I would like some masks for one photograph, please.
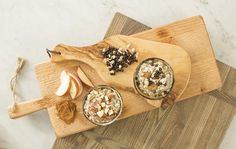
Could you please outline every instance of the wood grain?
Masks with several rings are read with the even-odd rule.
[[[134,116],[128,118],[117,122],[109,126],[101,127],[56,140],[54,144],[54,148],[135,148],[187,148],[197,148],[201,149],[206,148],[218,148],[229,125],[233,117],[236,112],[236,108],[234,104],[236,100],[235,96],[236,90],[235,75],[236,77],[236,69],[217,61],[223,84],[222,88],[203,95],[192,97],[177,103],[173,106],[168,108],[165,110],[157,109]],[[119,13],[117,13],[112,22],[106,35],[108,36],[121,33],[127,35],[134,34],[134,33],[149,29],[150,28],[142,24]]]
[[[147,40],[121,35],[116,35],[105,39],[96,44],[89,46],[83,47],[79,47],[64,45],[60,44],[54,48],[51,58],[51,61],[56,63],[61,62],[66,62],[69,60],[76,60],[84,63],[95,69],[101,79],[108,85],[125,90],[132,90],[135,95],[135,89],[133,81],[134,73],[139,64],[146,59],[155,57],[162,59],[168,63],[171,67],[173,69],[175,81],[172,90],[176,97],[177,101],[183,93],[187,86],[190,78],[191,72],[191,62],[190,57],[186,51],[182,48],[178,46],[170,44]],[[134,48],[138,55],[137,60],[138,62],[134,63],[127,68],[121,73],[116,73],[116,75],[110,75],[109,71],[107,67],[103,62],[102,51],[103,48],[111,47],[115,47],[119,48],[126,49],[128,44],[130,44],[130,49]],[[154,100],[149,104],[159,107],[160,105],[160,101]],[[61,54],[53,54],[56,52]],[[56,70],[55,73],[59,73]],[[128,98],[123,100],[129,100]],[[54,78],[55,80],[58,78]]]

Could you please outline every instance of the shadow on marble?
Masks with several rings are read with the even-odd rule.
[[[16,142],[13,140],[12,139],[13,139],[7,131],[7,127],[6,129],[4,126],[0,125],[0,149],[13,148],[13,146],[10,142],[9,143],[7,139],[11,138],[11,143],[12,141]]]
[[[49,113],[45,110],[41,110],[43,111],[39,111],[30,115],[26,116],[26,120],[30,123],[38,130],[45,133],[45,134],[52,133],[53,129],[53,128],[50,121],[48,114]]]

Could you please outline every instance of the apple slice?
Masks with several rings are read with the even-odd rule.
[[[74,99],[76,98],[79,90],[78,89],[77,90],[78,86],[74,79],[72,78],[71,77],[71,82],[69,83],[71,83],[69,91],[71,98]]]
[[[88,79],[86,75],[80,67],[78,65],[77,72],[77,73],[82,82],[91,87],[95,87],[94,86],[90,80]]]
[[[60,85],[55,94],[58,96],[63,96],[68,90],[70,86],[70,79],[69,75],[67,75],[66,71],[62,71],[60,77]]]
[[[81,95],[83,90],[83,86],[81,81],[80,81],[79,77],[72,72],[68,72],[68,74],[70,77],[72,82],[74,82],[76,89],[76,95],[75,96],[71,96],[72,98],[73,99]],[[72,85],[70,91],[73,90]]]

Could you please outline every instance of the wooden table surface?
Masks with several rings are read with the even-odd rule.
[[[203,95],[193,97],[175,104],[174,106],[170,107],[165,110],[157,109],[134,116],[117,122],[105,127],[101,127],[56,140],[54,144],[54,148],[124,148],[182,148],[217,148],[220,144],[229,125],[236,111],[236,69],[217,61],[223,83],[223,87],[221,89],[215,90]],[[138,22],[119,13],[117,13],[114,18],[107,32],[105,37],[116,34],[120,34],[129,35],[146,30],[150,28]]]

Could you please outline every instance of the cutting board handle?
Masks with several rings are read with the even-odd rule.
[[[50,54],[51,60],[53,62],[60,62],[68,60],[78,60],[87,64],[96,69],[96,66],[100,65],[101,61],[103,64],[102,59],[103,61],[102,54],[101,55],[102,51],[103,48],[107,48],[109,45],[105,42],[103,41],[96,44],[89,46],[80,47],[70,46],[62,44],[60,44],[55,47],[53,51],[47,50],[48,54]]]
[[[14,110],[12,106],[9,106],[8,109],[8,113],[10,117],[11,118],[13,119],[18,118],[23,116],[28,115],[32,113],[40,110],[43,109],[47,108],[48,104],[45,103],[47,103],[46,101],[47,99],[43,97],[41,98],[40,98],[32,100],[19,103],[17,103],[15,108]]]

